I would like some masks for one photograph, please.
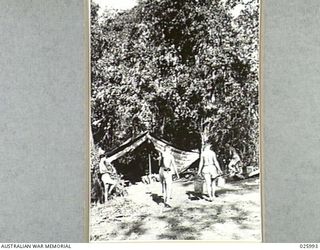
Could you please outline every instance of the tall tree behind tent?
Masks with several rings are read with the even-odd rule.
[[[165,0],[159,1],[145,0],[139,2],[138,6],[128,11],[116,12],[106,11],[99,20],[96,16],[97,6],[93,5],[91,18],[92,64],[92,130],[95,144],[106,150],[116,147],[126,139],[135,135],[149,127],[157,136],[185,149],[199,148],[202,141],[207,140],[217,146],[218,153],[223,153],[225,143],[229,143],[238,150],[246,164],[257,164],[258,160],[258,71],[257,47],[258,43],[258,8],[257,1],[231,1]],[[233,11],[240,6],[240,14],[235,15]]]

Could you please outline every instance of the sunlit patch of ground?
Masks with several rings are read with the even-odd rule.
[[[226,184],[217,190],[218,198],[213,202],[208,202],[202,197],[194,193],[194,187],[191,181],[185,182],[179,181],[174,184],[173,198],[170,202],[170,208],[164,207],[159,183],[153,183],[149,185],[142,184],[134,185],[128,188],[128,196],[124,197],[120,197],[109,201],[106,205],[95,206],[91,208],[91,222],[90,237],[91,241],[107,241],[136,240],[140,241],[157,240],[195,240],[218,241],[231,241],[235,240],[250,241],[261,241],[261,217],[259,183],[259,179],[255,178]]]

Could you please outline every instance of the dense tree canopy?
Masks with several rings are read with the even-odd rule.
[[[116,11],[106,10],[100,18],[97,13],[99,6],[91,4],[91,63],[92,67],[91,82],[91,93],[92,131],[94,143],[105,150],[110,150],[125,140],[143,131],[148,130],[183,149],[199,148],[202,142],[210,141],[222,156],[226,151],[226,142],[238,150],[244,162],[248,164],[256,164],[258,160],[259,117],[258,110],[258,0],[227,0],[223,1],[209,0],[141,0],[137,6],[127,11]],[[237,8],[241,13],[236,13]]]

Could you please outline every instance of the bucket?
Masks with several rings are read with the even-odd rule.
[[[204,193],[203,192],[204,179],[202,177],[198,176],[196,176],[194,180],[194,192],[200,194]]]
[[[225,185],[226,181],[224,177],[221,176],[217,178],[217,186],[219,187],[223,187]]]

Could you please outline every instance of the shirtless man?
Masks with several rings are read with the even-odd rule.
[[[213,150],[210,149],[210,145],[208,144],[206,145],[205,145],[204,149],[201,155],[198,172],[198,175],[203,174],[206,183],[209,199],[209,201],[212,201],[214,196],[215,196],[216,185],[217,179],[222,173],[216,154]]]
[[[159,175],[161,184],[162,186],[162,192],[164,199],[164,203],[167,204],[169,197],[171,200],[172,192],[172,184],[173,180],[172,177],[175,172],[177,176],[179,179],[179,175],[172,155],[169,148],[166,146],[164,150],[164,154],[162,156],[160,152],[160,158],[159,156],[160,162]]]

